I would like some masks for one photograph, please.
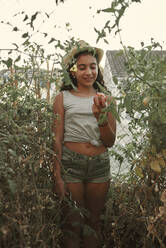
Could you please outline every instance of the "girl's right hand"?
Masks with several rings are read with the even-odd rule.
[[[59,177],[55,179],[55,194],[56,192],[61,200],[65,197],[66,191],[65,184],[62,178],[60,177]]]
[[[107,105],[107,97],[102,93],[98,93],[94,96],[94,100],[93,98],[94,102],[92,108],[93,113],[97,120],[98,120],[101,113],[103,113],[102,111]]]

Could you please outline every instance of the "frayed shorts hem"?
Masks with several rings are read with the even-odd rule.
[[[73,178],[68,179],[64,177],[63,180],[64,178],[65,183],[105,183],[110,181],[112,179],[110,178],[104,178],[106,179],[100,178],[89,180],[80,180]]]

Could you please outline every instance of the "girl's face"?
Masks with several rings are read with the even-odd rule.
[[[82,55],[78,56],[76,64],[76,71],[74,72],[73,73],[76,78],[77,82],[77,86],[80,87],[92,87],[94,83],[96,80],[98,73],[98,68],[97,61],[95,57],[89,54],[80,54]]]

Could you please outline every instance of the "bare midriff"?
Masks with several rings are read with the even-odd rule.
[[[89,156],[93,156],[98,155],[104,153],[104,152],[108,150],[107,149],[104,145],[99,146],[95,146],[89,143],[84,143],[70,142],[66,142],[65,141],[64,146],[72,151],[85,155]]]

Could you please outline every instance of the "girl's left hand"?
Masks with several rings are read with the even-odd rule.
[[[107,97],[102,93],[97,93],[95,97],[94,98],[94,103],[92,107],[92,109],[93,113],[97,120],[98,120],[101,113],[102,113],[103,107],[104,109],[107,105]]]

